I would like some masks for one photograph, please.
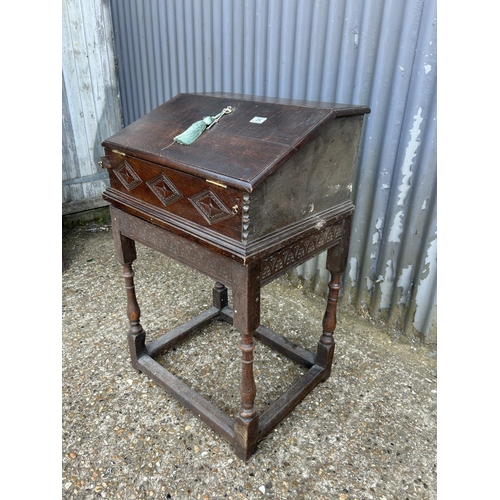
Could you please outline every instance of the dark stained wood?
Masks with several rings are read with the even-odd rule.
[[[109,202],[117,258],[123,267],[127,297],[128,337],[132,366],[147,375],[191,410],[232,445],[238,458],[248,461],[259,443],[316,385],[330,376],[333,359],[338,295],[342,276],[347,262],[353,207],[350,194],[363,117],[370,110],[366,107],[251,97],[231,94],[196,95],[180,94],[105,141],[102,166],[110,172],[110,186],[102,196]],[[136,259],[136,240],[211,277],[215,282],[212,292],[213,306],[181,326],[148,343],[140,319],[140,307],[136,296],[132,264]],[[195,334],[215,319],[231,323],[240,333],[239,347],[241,352],[240,406],[233,420],[202,397],[153,359]],[[260,324],[260,291],[262,286],[323,251],[328,251],[327,268],[331,274],[327,306],[316,354],[296,345]],[[257,395],[253,369],[255,341],[261,342],[307,368],[307,372],[298,380],[260,416],[254,406]],[[173,137],[207,115],[213,116],[229,105],[235,109],[188,147],[172,143]],[[233,305],[229,306],[227,286],[232,289]],[[254,117],[266,118],[262,124],[251,123]]]
[[[153,380],[167,392],[188,408],[199,418],[207,424],[229,442],[234,441],[234,432],[232,419],[192,389],[149,356],[142,356],[139,361],[139,369]]]
[[[262,343],[286,356],[293,361],[300,364],[308,369],[315,364],[315,355],[306,349],[305,349],[261,325],[255,332],[254,336]]]
[[[302,365],[308,368],[312,367],[315,363],[315,355],[308,350],[301,347],[262,325],[261,325],[254,331],[254,338],[276,351],[286,356],[293,361]],[[231,308],[227,307],[221,311],[221,319],[233,325],[233,312]]]
[[[260,262],[249,266],[240,267],[237,285],[233,287],[233,325],[241,334],[239,346],[242,354],[241,359],[241,376],[240,389],[241,405],[238,413],[235,417],[235,440],[234,445],[236,454],[245,460],[254,452],[257,446],[258,430],[258,417],[254,405],[256,390],[253,368],[253,354],[255,347],[253,336],[260,323]]]
[[[363,116],[336,118],[324,126],[321,133],[308,143],[302,146],[274,175],[266,177],[250,196],[248,216],[249,220],[248,242],[255,241],[282,228],[303,221],[315,219],[319,224],[331,207],[336,207],[350,201],[357,151],[352,145],[359,144]]]
[[[254,179],[262,179],[264,174],[269,175],[293,153],[295,148],[310,140],[326,122],[336,118],[337,114],[331,109],[288,105],[242,100],[237,96],[217,97],[202,95],[180,94],[154,110],[108,139],[102,144],[108,151],[116,150],[129,156],[150,160],[165,166],[172,166],[180,171],[217,180],[250,191],[254,189]],[[176,143],[170,146],[174,137],[205,116],[214,116],[227,106],[232,106],[234,112],[223,117],[217,125],[202,134],[194,143],[187,147]],[[263,124],[256,124],[249,121],[257,116],[267,119]],[[350,110],[356,110],[361,115],[367,113],[367,108],[350,106]]]
[[[313,365],[313,367],[297,381],[284,393],[274,402],[269,407],[261,416],[258,439],[261,440],[297,406],[324,378],[324,369],[317,365]]]
[[[331,274],[331,279],[328,286],[327,308],[323,320],[323,333],[317,345],[317,350],[316,363],[325,369],[323,381],[330,376],[334,353],[335,343],[333,335],[336,327],[337,321],[336,313],[339,293],[341,288],[341,278],[347,264],[351,227],[351,223],[352,215],[345,220],[346,225],[339,244],[330,248],[327,253],[327,262],[326,266]]]
[[[317,104],[304,102],[288,105],[236,95],[215,96],[180,94],[103,142],[105,154],[101,162],[103,167],[109,170],[111,187],[103,194],[105,199],[128,212],[169,226],[178,232],[212,235],[213,241],[220,237],[221,248],[235,246],[244,254],[246,247],[278,233],[283,228],[303,222],[312,225],[320,223],[333,208],[349,202],[363,118],[369,109],[362,106]],[[204,116],[216,114],[229,105],[233,106],[233,113],[223,116],[217,124],[188,146],[173,143],[173,137]],[[255,117],[265,119],[264,123],[251,123]]]
[[[370,113],[370,108],[365,106],[353,105],[342,103],[335,103],[323,101],[316,101],[266,96],[259,95],[239,94],[220,92],[204,92],[197,95],[201,95],[225,98],[235,98],[255,102],[270,103],[279,104],[287,106],[291,106],[313,108],[332,110],[336,117],[359,115],[361,113]]]
[[[189,240],[179,237],[163,229],[111,206],[113,229],[120,237],[114,238],[120,260],[129,260],[136,255],[131,234],[136,234],[136,240],[148,244],[161,252],[188,263],[217,281],[223,273],[233,289],[233,309],[227,306],[227,289],[219,280],[213,288],[214,306],[191,320],[159,338],[146,344],[145,333],[140,324],[140,309],[136,298],[131,263],[124,264],[127,295],[127,309],[131,326],[128,334],[131,359],[133,367],[149,376],[194,412],[233,445],[236,455],[244,460],[248,460],[257,447],[258,442],[280,421],[320,382],[330,375],[333,353],[333,331],[335,327],[335,300],[330,301],[325,317],[323,334],[319,342],[316,356],[260,324],[260,288],[264,271],[267,281],[270,277],[259,260],[248,266],[223,257],[198,245],[199,253],[187,258],[190,246],[195,244]],[[242,353],[241,384],[241,405],[238,414],[234,417],[232,431],[228,431],[226,418],[221,418],[221,412],[162,368],[153,358],[199,331],[214,319],[224,320],[232,324],[241,332],[240,347]],[[298,381],[261,416],[256,413],[254,403],[256,392],[253,371],[253,355],[256,339],[310,369],[307,373]],[[282,247],[268,255],[266,260],[276,262],[298,244],[311,246],[318,252],[323,250],[323,241],[332,246],[328,260],[329,270],[337,271],[345,262],[344,254],[342,243],[348,239],[342,235],[338,238],[327,239],[328,228],[316,230],[314,239],[309,232],[300,240],[292,238],[293,242],[282,241]],[[273,268],[273,280],[289,268],[285,265]],[[344,221],[350,222],[350,210],[340,225],[344,229]],[[185,246],[186,254],[178,253],[176,249]],[[317,237],[322,234],[321,244],[317,244]],[[221,272],[219,265],[226,265],[226,270]],[[209,255],[215,259],[216,264],[210,260]]]
[[[148,343],[146,347],[147,354],[152,357],[168,350],[179,343],[198,332],[210,323],[214,319],[218,318],[220,315],[220,309],[216,307],[208,309],[184,324],[177,327],[158,338]]]
[[[207,183],[206,179],[179,172],[154,163],[127,157],[122,157],[115,168],[110,169],[110,194],[132,204],[140,200],[142,209],[147,208],[152,212],[167,213],[172,220],[183,221],[187,220],[202,228],[209,228],[216,224],[217,232],[236,240],[240,239],[242,219],[241,211],[242,201],[242,193],[232,188],[226,188],[213,184]],[[209,206],[213,204],[213,212],[217,211],[216,216],[210,218]],[[219,206],[224,208],[219,211]]]
[[[257,98],[251,101],[241,99],[241,95],[227,94],[223,97],[205,95],[179,94],[105,141],[102,145],[108,150],[117,150],[129,156],[150,160],[165,166],[171,166],[180,171],[225,182],[238,188],[250,191],[255,187],[255,182],[271,174],[302,145],[312,139],[326,123],[339,117],[346,116],[363,115],[369,112],[369,108],[363,106],[333,105],[329,107],[314,107],[315,103],[301,102],[301,106],[262,102]],[[234,112],[223,117],[217,125],[202,134],[194,143],[187,147],[176,143],[169,147],[174,137],[205,116],[213,116],[229,105],[233,107]],[[263,124],[249,123],[255,116],[267,118]]]
[[[228,291],[225,285],[219,282],[216,282],[213,289],[213,302],[214,306],[220,311],[228,306]]]

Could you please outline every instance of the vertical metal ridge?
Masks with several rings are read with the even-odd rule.
[[[201,26],[200,30],[202,34],[201,40],[202,42],[202,52],[201,50],[203,65],[203,74],[201,77],[200,90],[204,91],[210,89],[214,88],[213,83],[212,65],[210,64],[211,44],[211,32],[212,34],[211,25],[211,10],[208,2],[200,1],[200,11]]]
[[[222,70],[222,62],[224,58],[222,40],[223,27],[220,21],[222,18],[222,11],[220,1],[216,1],[212,2],[213,8],[212,10],[211,25],[213,49],[212,57],[213,79],[213,85],[215,90],[227,90],[223,88]]]
[[[435,325],[436,317],[435,303],[437,282],[436,262],[437,229],[435,216],[430,216],[426,218],[422,233],[422,238],[418,253],[412,263],[415,267],[414,277],[414,281],[408,303],[405,320],[404,329],[414,329],[418,332],[424,335]],[[435,214],[437,201],[437,195],[436,184],[434,184],[431,191],[428,202],[429,206],[430,214]]]
[[[296,45],[292,92],[292,97],[298,99],[308,99],[308,92],[307,84],[309,79],[308,75],[309,71],[309,62],[311,55],[311,33],[313,17],[313,10],[316,3],[310,5],[304,2],[299,2],[297,14],[297,41]],[[310,95],[309,99],[313,99]]]
[[[221,88],[225,91],[229,91],[233,88],[233,74],[234,62],[233,39],[233,2],[224,0],[220,3],[221,9],[220,17],[223,19],[222,25],[217,28],[221,33],[221,52],[223,55],[218,65],[220,71],[222,84]]]
[[[187,67],[189,63],[187,59],[186,50],[186,45],[185,40],[187,36],[185,32],[190,26],[185,24],[184,11],[184,1],[175,0],[174,5],[174,9],[172,19],[172,36],[170,39],[170,43],[172,43],[175,36],[175,53],[172,49],[171,54],[176,69],[177,81],[179,92],[183,89],[187,92],[191,91],[187,75],[188,72]]]
[[[267,68],[267,64],[265,64],[267,48],[267,35],[268,31],[267,26],[267,10],[268,2],[264,0],[256,0],[255,17],[254,48],[254,77],[253,79],[254,89],[253,93],[259,95],[265,95],[265,85]]]
[[[152,98],[155,105],[160,103],[162,98],[163,82],[163,75],[164,71],[163,66],[163,58],[161,54],[161,31],[160,15],[155,16],[153,10],[150,8],[151,22],[151,32],[152,44],[154,48],[154,52],[156,56],[154,62],[154,93]],[[159,6],[159,11],[161,10],[161,6]]]
[[[245,63],[242,65],[243,75],[243,93],[248,94],[254,94],[255,55],[254,52],[255,45],[253,35],[255,32],[255,0],[249,0],[244,2],[243,11],[243,20],[244,24],[243,37],[243,55]]]
[[[297,9],[297,2],[290,2],[286,9],[282,10],[282,16],[280,26],[281,35],[280,58],[280,68],[277,75],[278,93],[282,96],[293,96],[293,84],[294,64],[293,56],[295,52],[296,40],[295,34],[296,30],[297,17],[296,13]],[[293,25],[293,29],[289,28]]]
[[[130,72],[130,82],[131,86],[130,89],[137,98],[128,101],[131,105],[129,112],[130,119],[131,118],[142,112],[139,104],[141,97],[138,80],[141,72],[136,68],[137,58],[134,53],[134,48],[135,40],[137,40],[137,36],[134,32],[135,27],[133,22],[134,16],[132,17],[130,1],[125,4],[127,9],[125,13],[127,17],[126,19],[128,31],[124,33],[124,39],[128,46],[127,48],[131,57],[127,58],[130,60],[131,67],[129,68]]]
[[[382,14],[379,45],[376,58],[380,61],[374,75],[374,82],[382,82],[382,88],[372,87],[379,109],[375,108],[367,122],[369,122],[364,138],[370,142],[383,143],[391,143],[396,146],[379,148],[375,157],[362,159],[362,164],[365,163],[364,173],[369,177],[364,179],[362,173],[356,184],[362,191],[363,197],[357,196],[355,200],[356,209],[355,226],[358,231],[354,244],[359,241],[358,259],[359,273],[366,277],[368,291],[374,289],[380,291],[375,285],[380,274],[380,247],[376,244],[384,239],[377,237],[376,230],[383,233],[387,231],[387,212],[390,204],[397,196],[394,190],[395,179],[398,175],[395,166],[398,145],[401,137],[402,115],[408,90],[409,80],[403,88],[399,81],[400,74],[396,71],[398,56],[402,56],[399,41],[402,35],[403,29],[391,32],[397,43],[388,44],[385,38],[388,32],[386,26],[401,26],[404,15],[404,4],[397,3],[398,10],[387,5]],[[358,305],[365,300],[358,294]],[[369,183],[370,189],[363,188],[363,183]],[[392,75],[386,72],[386,68],[392,68]],[[366,151],[363,143],[361,151]],[[378,110],[383,109],[384,114]]]
[[[193,14],[193,4],[192,0],[188,0],[181,3],[182,7],[182,26],[186,26],[183,30],[183,38],[185,70],[185,79],[186,81],[185,86],[188,90],[188,92],[192,92],[196,91],[196,65],[195,67],[196,59],[197,47],[195,43],[196,37],[198,30],[192,30],[192,32],[188,31],[188,26],[193,25],[194,21]]]
[[[243,93],[243,85],[245,69],[244,64],[245,59],[244,55],[245,25],[245,12],[243,8],[241,9],[236,8],[233,12],[233,75],[234,89],[238,89],[238,92]]]
[[[274,27],[274,29],[269,28],[268,33],[266,67],[266,87],[265,94],[269,96],[279,96],[279,76],[278,78],[281,56],[281,32],[282,27],[281,23],[283,6],[281,1],[269,2],[267,14],[269,27]]]
[[[316,2],[313,7],[311,19],[311,32],[315,35],[310,38],[310,55],[308,64],[306,86],[306,96],[310,99],[318,99],[322,92],[323,79],[317,76],[322,75],[325,64],[325,44],[324,42],[327,29],[328,20],[329,2]]]
[[[436,307],[437,303],[437,233],[436,220],[434,219],[429,222],[429,228],[426,240],[428,242],[425,249],[426,253],[422,253],[422,260],[424,261],[424,268],[419,277],[417,293],[415,297],[415,314],[412,318],[412,326],[419,332],[425,335],[434,327],[436,327],[437,315]],[[434,195],[431,199],[433,211],[436,203],[436,198]],[[429,281],[424,289],[423,281]],[[423,258],[425,254],[425,261]]]
[[[405,96],[403,111],[394,109],[394,117],[400,124],[397,139],[399,145],[391,156],[385,155],[381,156],[381,163],[387,165],[391,159],[392,169],[390,187],[386,196],[379,195],[375,200],[381,215],[378,220],[383,220],[382,236],[380,240],[380,244],[374,251],[377,257],[368,256],[365,250],[363,263],[367,268],[370,263],[369,259],[373,259],[372,273],[371,277],[373,289],[368,305],[371,312],[375,313],[379,310],[388,309],[390,319],[394,318],[396,309],[395,305],[399,302],[398,295],[398,280],[402,275],[403,269],[400,263],[404,255],[414,254],[415,241],[410,245],[405,245],[404,238],[412,225],[411,214],[412,205],[411,201],[415,196],[415,189],[410,180],[416,181],[415,170],[419,170],[412,160],[407,170],[403,171],[405,166],[407,150],[412,139],[407,134],[412,132],[412,125],[422,112],[422,97],[410,91],[412,81],[415,56],[415,45],[408,44],[403,62],[407,68],[399,67],[401,72],[407,71],[410,78],[398,100],[402,102]],[[405,10],[402,14],[410,19],[420,28],[420,19],[413,10],[409,16]],[[400,203],[401,189],[407,189],[408,203]],[[399,223],[403,226],[399,235],[395,226]],[[386,123],[386,127],[390,126],[391,112]],[[391,84],[393,86],[398,77],[397,72]],[[425,122],[424,129],[419,131],[419,135],[425,135]],[[419,142],[420,151],[422,141],[418,137],[414,140]],[[408,184],[404,187],[405,177],[409,177]],[[388,132],[384,132],[384,136],[389,136]],[[421,123],[425,120],[420,115]],[[365,244],[364,249],[370,248]],[[413,153],[418,155],[418,150]]]
[[[424,136],[422,143],[423,148],[419,156],[420,163],[418,170],[416,169],[418,191],[415,189],[415,198],[412,204],[414,219],[409,221],[410,227],[416,227],[419,232],[415,237],[421,236],[419,245],[416,249],[413,245],[413,236],[408,232],[407,246],[401,249],[402,257],[407,265],[414,265],[415,267],[412,278],[412,286],[405,326],[415,323],[415,329],[424,334],[428,332],[436,318],[433,311],[436,293],[436,257],[435,248],[431,247],[436,244],[437,234],[437,190],[436,167],[437,162],[436,153],[436,89],[435,86],[428,115],[433,118],[428,121],[425,138]],[[433,274],[433,283],[428,287],[430,294],[425,293],[422,301],[423,287],[419,286],[427,273]],[[418,308],[424,308],[426,317],[424,322],[414,316]]]
[[[421,247],[427,243],[421,239],[423,234],[427,233],[426,229],[435,217],[435,209],[433,188],[436,184],[436,123],[434,118],[436,114],[435,103],[435,88],[429,97],[429,105],[427,109],[428,115],[423,117],[423,127],[421,134],[420,143],[412,170],[411,183],[411,188],[408,194],[404,215],[406,221],[404,225],[401,240],[396,257],[398,258],[397,277],[402,274],[405,265],[409,266],[411,262],[415,261],[419,255],[425,254],[426,248]],[[394,306],[401,301],[398,296],[397,282],[395,283],[390,310],[390,316],[394,316]],[[417,113],[423,108],[419,107]]]
[[[374,270],[370,271],[372,264],[373,245],[370,245],[370,238],[373,234],[373,229],[378,224],[377,220],[384,220],[382,208],[376,204],[380,199],[380,173],[385,169],[389,168],[385,159],[385,154],[393,154],[394,148],[386,148],[368,149],[363,142],[361,146],[361,164],[365,167],[360,169],[360,174],[356,184],[358,188],[355,193],[354,201],[356,208],[354,223],[355,229],[354,233],[355,237],[351,242],[351,254],[356,253],[358,261],[358,273],[373,281]],[[387,45],[384,34],[388,32],[390,26],[398,26],[393,18],[399,12],[391,7],[391,2],[386,2],[380,13],[377,50],[374,55],[375,67],[372,82],[373,82],[371,99],[372,111],[365,124],[366,130],[364,136],[368,143],[382,144],[387,136],[387,131],[391,108],[391,89],[387,68],[393,68],[395,56],[390,53],[397,53],[399,38],[395,42]],[[364,299],[359,294],[355,303],[359,306]],[[366,287],[371,292],[369,281]],[[358,189],[363,193],[361,197]],[[402,3],[396,2],[401,7]]]

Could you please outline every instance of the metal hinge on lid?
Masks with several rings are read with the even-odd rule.
[[[226,189],[227,187],[227,186],[223,184],[212,180],[206,179],[206,182],[210,183],[215,185]]]

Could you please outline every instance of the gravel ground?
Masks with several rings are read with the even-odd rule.
[[[336,355],[331,379],[320,385],[263,441],[247,464],[236,458],[230,445],[146,377],[132,369],[128,358],[125,290],[120,266],[115,259],[110,226],[96,222],[64,231],[63,246],[67,268],[62,278],[63,309],[62,330],[62,499],[70,499],[292,499],[337,500],[392,499],[437,499],[436,443],[437,374],[435,352],[416,342],[395,341],[375,324],[341,308],[336,334]],[[213,281],[139,244],[135,266],[137,294],[142,313],[141,322],[151,340],[210,306]],[[232,414],[238,408],[239,334],[229,325],[214,321],[209,327],[168,354],[161,362],[225,412]],[[293,285],[286,275],[262,289],[262,323],[314,352],[320,334],[325,300]],[[255,351],[257,409],[264,409],[301,375],[303,369],[259,343]]]

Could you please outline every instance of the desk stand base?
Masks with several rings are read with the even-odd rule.
[[[346,267],[351,213],[341,214],[332,219],[329,225],[314,230],[313,234],[305,233],[301,240],[292,239],[252,262],[243,264],[116,209],[112,207],[113,230],[117,258],[122,265],[127,295],[127,313],[130,323],[128,338],[132,366],[149,377],[230,443],[238,457],[246,461],[256,451],[258,442],[268,434],[320,383],[330,377],[335,345],[333,335],[336,325],[336,311],[342,273]],[[147,344],[146,335],[140,323],[140,310],[135,293],[133,263],[136,258],[135,239],[201,271],[217,280],[224,280],[233,290],[233,308],[229,308],[227,288],[220,281],[216,281],[213,291],[213,306],[189,321]],[[212,404],[165,368],[153,358],[196,333],[216,319],[227,322],[240,332],[241,368],[240,391],[241,405],[233,419]],[[327,250],[327,267],[331,275],[327,305],[323,321],[323,332],[318,342],[316,354],[296,345],[260,324],[260,288],[290,268],[303,262],[323,250]],[[256,393],[253,365],[254,340],[259,341],[309,370],[261,414],[257,413],[254,404]]]
[[[322,381],[326,379],[327,368],[315,364],[315,354],[294,344],[272,331],[260,325],[253,336],[269,347],[283,354],[293,361],[309,369],[304,375],[300,378],[263,413],[255,421],[250,431],[238,432],[239,429],[248,429],[248,423],[238,414],[234,420],[188,386],[154,359],[157,354],[164,353],[174,346],[202,329],[213,320],[220,319],[232,324],[233,310],[227,307],[221,310],[212,307],[191,320],[146,345],[144,350],[133,364],[135,368],[149,377],[225,439],[233,446],[238,457],[247,461],[255,450],[258,442],[266,436],[279,423]]]

